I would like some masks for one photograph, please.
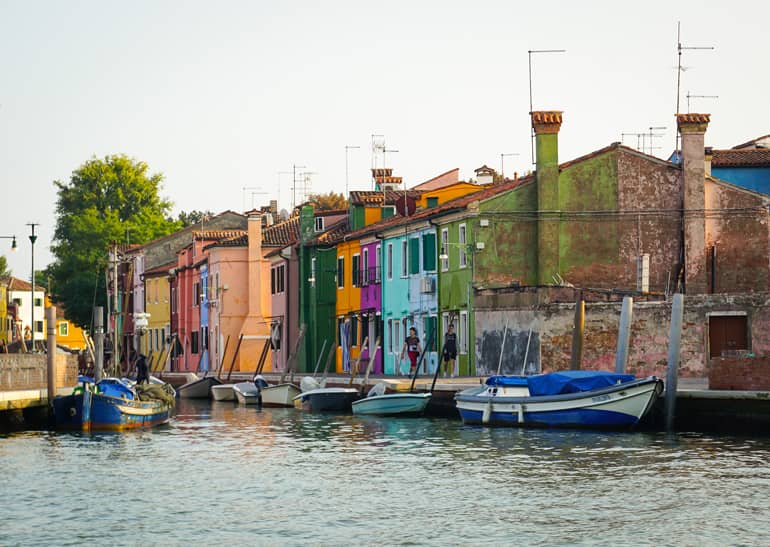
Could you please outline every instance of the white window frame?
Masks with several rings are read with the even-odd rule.
[[[68,329],[68,323],[65,321],[61,321],[63,322],[59,322],[58,329],[58,335],[64,337],[65,337],[69,336]]]
[[[392,318],[387,320],[388,336],[388,352],[389,354],[393,354],[394,345],[393,342],[393,322]]]
[[[396,319],[393,323],[393,337],[395,342],[394,345],[394,353],[398,354],[401,350],[402,345],[400,333],[401,321]]]
[[[368,268],[369,266],[369,248],[363,248],[362,253],[360,268],[362,273],[361,277],[359,281],[361,286],[368,286],[370,283]]]
[[[381,251],[381,245],[377,244],[375,248],[375,283],[380,283],[382,275],[380,269],[381,259],[380,255]]]
[[[339,255],[337,259],[337,289],[341,290],[345,288],[345,282],[344,278],[345,268],[345,258],[343,255]],[[342,261],[341,268],[340,265],[340,261]]]
[[[361,257],[359,253],[352,254],[351,265],[351,287],[361,287]],[[358,261],[358,272],[355,271],[356,263]]]
[[[441,263],[440,267],[442,272],[445,272],[449,270],[449,255],[448,257],[449,249],[449,228],[441,228],[441,237],[439,253],[446,255],[446,258],[440,258]]]
[[[465,223],[459,224],[458,230],[459,268],[466,268],[468,263],[467,256],[467,228]]]
[[[468,339],[469,335],[468,316],[468,311],[460,311],[459,316],[458,340],[459,344],[458,350],[460,354],[468,354]]]
[[[325,231],[324,230],[324,217],[315,217],[314,222],[314,230],[316,233]]]

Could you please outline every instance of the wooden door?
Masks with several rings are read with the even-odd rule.
[[[711,316],[709,320],[709,335],[710,357],[717,357],[721,356],[726,352],[741,350],[748,350],[748,341],[747,316]]]

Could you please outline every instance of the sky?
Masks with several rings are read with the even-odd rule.
[[[56,181],[68,182],[72,172],[90,158],[122,153],[148,164],[151,172],[165,175],[161,195],[173,201],[172,215],[192,210],[243,211],[277,198],[283,210],[302,200],[304,179],[312,193],[371,189],[370,168],[385,164],[410,187],[457,167],[463,180],[484,164],[511,174],[531,170],[529,58],[532,62],[532,108],[564,111],[559,141],[559,161],[567,161],[619,141],[636,148],[642,144],[639,132],[661,135],[644,141],[645,150],[666,159],[674,148],[677,89],[677,26],[680,22],[682,46],[715,48],[682,50],[680,112],[698,112],[712,113],[705,144],[724,149],[770,132],[770,109],[763,98],[768,86],[766,33],[770,2],[683,2],[465,1],[223,1],[0,0],[0,236],[17,236],[18,252],[10,253],[11,239],[0,239],[0,251],[15,276],[29,280],[31,266],[30,223],[36,223],[35,270],[53,261],[49,248],[56,223]],[[383,135],[388,155],[372,156],[372,135]],[[528,55],[529,50],[565,50]]]

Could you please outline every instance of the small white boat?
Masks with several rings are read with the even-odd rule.
[[[302,402],[302,406],[314,412],[323,411],[338,411],[343,412],[351,410],[352,402],[359,398],[359,391],[354,388],[331,387],[329,388],[320,388],[301,393],[294,399]]]
[[[266,407],[293,407],[295,398],[302,393],[300,388],[291,383],[282,383],[284,384],[271,385],[262,388],[262,405]]]
[[[257,405],[261,403],[261,390],[252,382],[241,382],[233,385],[232,389],[239,403],[247,405]]]
[[[234,384],[219,384],[211,387],[212,398],[217,401],[234,401],[236,398],[235,393],[233,389]]]
[[[187,383],[181,386],[177,390],[178,396],[181,398],[211,398],[211,388],[212,386],[221,384],[221,381],[212,376],[208,376]]]
[[[455,396],[457,407],[463,421],[469,424],[512,426],[591,428],[604,428],[621,429],[634,427],[649,411],[656,397],[662,392],[663,382],[654,376],[636,380],[633,375],[586,371],[565,371],[526,377],[494,376],[487,379],[485,385],[460,392]]]
[[[385,384],[380,383],[374,386],[368,393],[367,397],[353,402],[352,407],[353,414],[360,415],[395,416],[418,416],[423,414],[431,397],[431,393],[399,393],[385,394]]]

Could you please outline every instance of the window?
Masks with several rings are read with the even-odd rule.
[[[42,299],[37,297],[35,298],[34,299],[34,305],[35,307],[39,307],[42,306]]]
[[[351,270],[352,278],[352,286],[356,287],[360,286],[360,255],[355,253],[352,257],[352,266]]]
[[[413,237],[409,239],[409,247],[408,251],[409,255],[409,274],[418,274],[420,271],[420,245],[418,237]]]
[[[393,279],[393,247],[392,243],[388,243],[387,248],[387,279],[389,280]]]
[[[749,350],[748,330],[747,315],[727,315],[719,316],[711,315],[709,318],[709,347],[710,357],[714,357],[729,356],[735,352],[742,350]]]
[[[271,293],[272,295],[283,293],[285,289],[285,265],[282,264],[274,268],[271,268]]]
[[[317,217],[313,220],[315,221],[315,225],[314,226],[315,232],[322,232],[324,229],[324,218],[322,217]]]
[[[379,284],[381,281],[380,262],[380,258],[381,246],[377,244],[375,254],[375,271],[374,282]]]
[[[428,233],[423,235],[423,271],[436,271],[436,238],[434,233]]]
[[[441,253],[446,257],[441,259],[441,272],[448,271],[449,267],[449,262],[448,253],[449,249],[448,232],[448,228],[442,228],[441,233]]]
[[[459,267],[464,269],[467,265],[467,252],[466,245],[467,241],[466,226],[465,224],[460,224],[459,227]]]
[[[196,283],[193,283],[193,293],[192,298],[193,306],[195,307],[199,306],[200,302],[200,285],[198,282],[194,282]]]
[[[370,275],[369,268],[369,249],[364,247],[362,257],[362,269],[361,267],[362,275],[361,284],[364,286],[368,286],[373,280],[373,276]]]
[[[388,218],[394,216],[395,212],[395,207],[393,206],[385,206],[381,208],[382,215],[382,219]]]
[[[176,288],[172,287],[170,295],[171,297],[171,302],[170,307],[173,312],[177,312],[176,305]]]
[[[428,197],[427,200],[427,207],[430,208],[436,207],[438,204],[438,197]]]
[[[152,329],[154,330],[154,334],[155,340],[154,346],[156,349],[160,349],[159,336],[160,329]]]
[[[343,256],[339,256],[337,266],[337,288],[344,288],[345,285],[344,280],[344,272],[345,260]]]
[[[205,327],[201,327],[201,349],[204,351],[208,349],[209,349],[209,330],[208,326],[203,326]]]
[[[199,344],[199,334],[197,331],[193,331],[192,333],[191,331],[191,353],[194,354],[198,354]]]
[[[391,332],[393,333],[394,349],[394,353],[399,353],[401,350],[403,341],[401,340],[400,331],[400,326],[401,324],[399,320],[393,321],[393,329]]]
[[[21,304],[21,298],[14,298],[13,300],[13,304],[20,306]]]
[[[43,321],[35,321],[35,332],[38,333],[43,333],[44,329]]]
[[[408,273],[408,242],[405,238],[403,241],[402,239],[401,275],[403,277],[407,277]]]
[[[350,346],[359,346],[358,317],[353,315],[350,320],[351,327],[350,334]]]
[[[65,337],[68,336],[68,323],[66,322],[60,322],[58,326],[59,336]]]
[[[467,311],[461,311],[459,319],[458,348],[459,353],[464,354],[468,354],[468,315]]]
[[[388,333],[389,335],[387,343],[388,343],[388,353],[394,353],[394,347],[397,347],[394,343],[393,319],[388,319],[387,322]]]

